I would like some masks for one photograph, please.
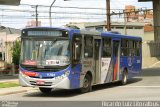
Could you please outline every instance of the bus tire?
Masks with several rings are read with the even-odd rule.
[[[52,89],[53,88],[41,88],[40,86],[39,90],[43,93],[46,94],[51,93]]]
[[[92,85],[91,87],[92,80],[91,76],[88,74],[87,73],[83,81],[83,87],[79,90],[83,93],[87,93],[86,92],[92,91]]]
[[[122,74],[122,78],[121,83],[122,85],[126,85],[128,81],[128,75],[127,70],[124,70]]]

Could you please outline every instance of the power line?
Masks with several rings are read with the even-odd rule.
[[[106,13],[101,12],[103,13],[93,12],[95,13],[91,12],[68,12],[54,11],[56,12],[52,12],[50,13],[61,14],[74,14],[89,15],[106,15]],[[7,12],[17,12],[32,13],[36,11],[31,10],[33,11],[29,10],[19,10],[5,9],[0,9],[0,11]],[[136,10],[132,10],[128,12],[125,12],[127,14],[130,13],[144,11],[150,11],[154,9],[134,9]],[[126,10],[122,9],[124,10],[117,12],[119,13],[112,11],[110,12],[112,12],[111,15],[117,15],[124,14],[124,12]],[[38,11],[38,13],[46,13],[49,11]]]
[[[77,9],[88,9],[88,10],[92,9],[95,10],[93,9],[98,10],[104,10],[105,12],[106,8],[95,8],[83,7],[79,7],[65,6],[55,6],[51,8],[64,8]],[[19,6],[23,5],[21,6],[28,6],[33,7],[31,6],[36,6],[36,5],[22,4]],[[37,5],[40,7],[45,7],[49,8],[51,6],[43,5]],[[125,10],[123,9],[109,9],[112,10]],[[128,10],[130,10],[129,8]]]
[[[55,10],[50,13],[55,14],[54,17],[51,18],[55,20],[55,23],[59,21],[63,21],[69,20],[71,19],[72,21],[77,20],[91,21],[102,20],[104,21],[106,18],[106,13],[105,8],[97,8],[79,7],[70,7],[56,6],[53,8],[62,8],[60,9],[53,9]],[[44,8],[38,5],[39,9],[38,7],[37,12],[36,11],[34,8],[30,8],[36,5],[28,5],[29,8],[20,9],[16,8],[17,9],[5,8],[0,8],[0,11],[3,13],[0,13],[1,21],[2,25],[4,23],[19,23],[24,21],[21,20],[28,21],[34,19],[36,19],[36,14],[37,16],[37,18],[43,22],[44,22],[44,19],[47,22],[46,20],[48,20],[48,8],[49,6],[44,7]],[[120,20],[120,18],[126,18],[125,17],[125,16],[123,17],[123,14],[142,13],[140,14],[146,15],[144,14],[148,11],[152,11],[152,9],[143,9],[139,8],[141,9],[135,9],[131,11],[127,12],[126,11],[131,9],[111,9],[110,16],[111,16],[113,20]],[[67,11],[63,10],[66,9],[67,9]],[[7,22],[7,20],[11,20],[9,21]],[[21,6],[23,6],[22,4]],[[77,10],[78,9],[80,10]],[[131,19],[131,16],[130,17]]]

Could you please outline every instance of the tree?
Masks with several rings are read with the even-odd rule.
[[[15,65],[19,65],[20,56],[21,46],[21,42],[19,41],[15,41],[13,45],[12,54],[12,61]]]

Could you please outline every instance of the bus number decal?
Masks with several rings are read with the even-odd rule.
[[[55,77],[55,74],[51,73],[47,73],[47,76],[50,77]]]

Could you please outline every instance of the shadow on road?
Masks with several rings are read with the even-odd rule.
[[[121,82],[117,81],[119,82],[110,83],[99,85],[93,86],[93,91],[102,90],[108,88],[116,88],[118,86],[122,86]],[[137,82],[142,81],[142,78],[131,78],[133,79],[129,79],[127,85],[130,84],[136,83]]]
[[[66,90],[62,89],[64,90],[54,90],[50,93],[48,94],[44,94],[39,91],[35,92],[32,92],[28,94],[24,95],[24,97],[58,97],[56,98],[61,97],[70,97],[79,95],[80,93],[78,89],[72,90]]]
[[[136,83],[142,81],[144,79],[140,78],[131,78],[133,79],[129,79],[127,84],[129,85],[130,84]]]
[[[34,92],[28,93],[25,95],[23,96],[26,97],[54,97],[58,98],[65,97],[70,97],[75,96],[82,95],[82,92],[81,94],[79,89],[74,89],[76,90],[54,90],[52,93],[48,94],[44,94],[39,91],[40,92]],[[93,92],[100,90],[103,90],[111,88],[116,88],[117,86],[121,86],[121,83],[119,82],[113,82],[115,83],[110,83],[99,85],[93,86],[92,91]],[[129,80],[128,79],[128,84],[130,84],[138,82],[142,80],[142,78],[133,78]]]
[[[146,68],[148,69],[143,69],[140,75],[141,76],[160,76],[160,68]]]

